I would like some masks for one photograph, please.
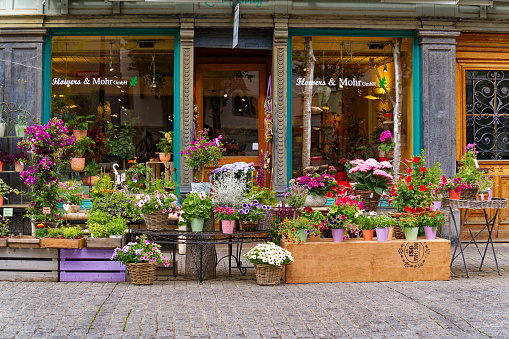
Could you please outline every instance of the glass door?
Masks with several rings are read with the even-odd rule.
[[[229,163],[243,161],[248,163],[253,162],[258,166],[260,152],[263,148],[263,119],[266,82],[265,65],[255,64],[233,64],[229,65],[205,64],[197,66],[197,101],[199,109],[199,127],[208,129],[210,138],[222,135],[225,148],[224,157],[219,166]],[[209,167],[208,171],[214,169]]]

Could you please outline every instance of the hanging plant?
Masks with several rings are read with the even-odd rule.
[[[160,92],[161,88],[165,85],[165,80],[163,75],[160,71],[156,70],[155,72],[151,69],[142,77],[143,86],[149,86],[154,94],[157,98],[160,98]],[[155,85],[155,87],[152,86]],[[155,73],[155,77],[154,76]]]

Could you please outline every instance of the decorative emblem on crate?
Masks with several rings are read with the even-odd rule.
[[[400,255],[405,267],[422,267],[430,253],[430,251],[426,243],[418,242],[407,242],[403,243],[398,251]]]

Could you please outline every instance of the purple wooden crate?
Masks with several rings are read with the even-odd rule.
[[[80,250],[64,249],[60,249],[60,281],[76,281],[99,282],[123,282],[126,278],[126,266],[118,262],[110,260],[113,251],[112,249],[92,248],[85,248]]]

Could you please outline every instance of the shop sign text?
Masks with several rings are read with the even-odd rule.
[[[52,85],[109,85],[122,86],[128,84],[128,80],[122,80],[103,78],[86,78],[82,80],[71,80],[59,78],[53,78]]]
[[[338,79],[331,78],[328,82],[323,80],[313,81],[308,81],[304,78],[297,78],[296,85],[301,86],[313,85],[314,86],[335,86],[337,85],[342,87],[346,86],[357,87],[375,87],[377,86],[376,82],[367,82],[360,80],[344,78],[336,78]]]

